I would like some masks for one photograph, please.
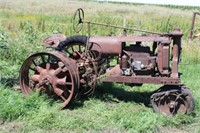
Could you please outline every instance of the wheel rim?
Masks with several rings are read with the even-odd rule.
[[[194,99],[192,96],[191,92],[186,87],[182,86],[163,86],[158,92],[154,93],[151,97],[151,101],[154,111],[165,115],[168,116],[172,116],[178,114],[187,114],[191,113],[194,109]]]
[[[40,52],[42,53],[37,53],[32,55],[25,60],[21,68],[20,73],[20,84],[22,91],[24,95],[28,95],[33,91],[38,91],[42,93],[45,93],[50,96],[57,99],[61,99],[62,103],[61,102],[61,107],[63,108],[73,99],[77,92],[78,86],[78,78],[76,73],[76,69],[74,67],[72,62],[59,52]]]
[[[84,96],[88,96],[92,95],[95,89],[96,85],[97,70],[94,59],[95,61],[96,54],[88,50],[86,53],[86,47],[84,44],[78,43],[73,43],[75,44],[68,45],[63,51],[66,55],[76,61],[76,63],[78,67],[79,75],[80,79],[80,83],[81,85],[78,94],[79,95],[78,98]],[[92,69],[92,72],[88,72],[86,71],[90,69]],[[84,72],[84,73],[81,72],[85,71]]]
[[[158,104],[159,112],[162,112],[163,114],[168,116],[173,115],[178,113],[179,114],[185,114],[187,112],[188,104],[184,96],[179,96],[181,97],[177,98],[178,94],[171,94],[167,96],[166,96],[162,99],[160,100]]]

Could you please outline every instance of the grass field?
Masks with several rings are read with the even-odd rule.
[[[192,11],[200,11],[200,8],[195,8],[147,5],[112,3],[103,3],[83,1],[49,0],[29,0],[25,1],[21,0],[0,0],[0,132],[61,132],[129,132],[134,133],[142,132],[146,133],[153,132],[166,133],[171,132],[188,133],[186,132],[196,133],[200,133],[200,81],[199,77],[200,73],[200,40],[196,39],[192,42],[188,43],[187,39],[191,23]],[[46,48],[41,45],[41,40],[50,34],[57,33],[62,33],[68,36],[78,34],[73,31],[71,20],[74,11],[81,6],[85,11],[85,19],[105,23],[117,25],[123,25],[124,16],[127,20],[127,26],[130,27],[140,28],[157,32],[170,32],[176,27],[180,27],[184,34],[183,39],[183,45],[182,62],[179,67],[182,74],[182,83],[186,84],[192,91],[194,95],[196,105],[194,113],[190,115],[177,115],[174,117],[167,117],[154,113],[149,102],[149,96],[150,92],[159,88],[159,85],[144,85],[141,87],[131,87],[121,84],[109,83],[111,84],[99,84],[93,97],[72,103],[67,109],[60,110],[58,103],[49,99],[45,96],[39,96],[36,92],[25,99],[19,90],[18,81],[19,70],[22,63],[28,55],[35,52],[44,50]],[[122,34],[122,30],[96,26],[92,26],[92,35],[117,35]],[[87,35],[87,28],[84,27],[80,34]],[[200,27],[200,16],[197,20],[196,27]],[[129,34],[141,34],[136,32],[130,31]]]

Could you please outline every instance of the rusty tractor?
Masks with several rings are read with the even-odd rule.
[[[26,59],[21,67],[20,74],[20,83],[21,89],[24,95],[28,95],[33,91],[38,91],[56,99],[60,99],[62,108],[63,108],[75,99],[92,95],[94,92],[97,80],[104,82],[126,83],[128,85],[157,84],[162,84],[163,86],[153,93],[150,98],[151,103],[154,111],[170,116],[174,115],[178,113],[185,114],[190,114],[194,109],[194,99],[189,88],[182,84],[180,80],[180,74],[178,70],[178,66],[181,54],[181,43],[182,33],[180,29],[176,29],[169,33],[164,34],[119,26],[109,25],[101,23],[92,22],[84,20],[84,13],[81,8],[76,11],[74,17],[73,26],[75,31],[80,31],[84,23],[88,24],[89,36],[79,35],[67,37],[61,34],[53,35],[43,40],[43,42],[54,49],[50,51],[40,52],[31,55]],[[141,36],[143,35],[129,35],[125,34],[118,36],[90,36],[90,25],[95,24],[104,26],[108,26],[116,28],[122,28],[124,31],[131,30],[148,33],[149,35]],[[117,59],[117,63],[113,66],[110,62],[113,58]]]

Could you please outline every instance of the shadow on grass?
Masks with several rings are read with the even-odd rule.
[[[139,104],[143,104],[148,107],[150,107],[150,96],[151,96],[153,92],[147,92],[129,91],[124,90],[123,88],[114,86],[112,83],[105,83],[102,85],[97,87],[94,96],[94,98],[101,99],[103,101],[108,101],[119,102],[117,101],[113,101],[113,98],[119,100],[119,101],[130,102],[134,102]],[[111,99],[110,97],[111,95]]]
[[[98,85],[92,97],[87,97],[81,98],[72,102],[72,103],[66,106],[65,109],[69,109],[71,110],[83,107],[84,106],[84,102],[90,98],[93,98],[98,99],[104,102],[111,103],[119,103],[120,101],[127,102],[134,102],[138,104],[142,104],[146,106],[147,107],[151,107],[150,100],[150,96],[157,90],[155,90],[151,92],[147,92],[131,91],[127,91],[124,89],[123,88],[114,86],[112,83],[103,83],[102,85]]]
[[[0,80],[0,84],[4,85],[6,87],[10,87],[10,88],[14,86],[15,85],[19,85],[19,79],[16,77],[1,77]]]

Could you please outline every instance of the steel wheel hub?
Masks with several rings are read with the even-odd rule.
[[[42,53],[37,53],[32,55],[25,60],[21,68],[20,73],[20,84],[22,91],[25,95],[29,95],[31,91],[37,90],[38,91],[46,93],[52,97],[52,96],[57,99],[62,99],[60,100],[64,102],[61,105],[62,108],[66,106],[77,94],[77,93],[79,86],[79,78],[76,66],[69,58],[58,52],[40,52]]]

